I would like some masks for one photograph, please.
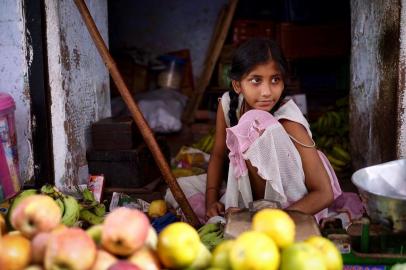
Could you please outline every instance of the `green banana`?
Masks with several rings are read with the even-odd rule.
[[[54,199],[57,204],[59,207],[61,211],[63,217],[63,215],[65,210],[65,206],[62,199],[60,198],[56,198],[58,199]]]
[[[220,228],[220,224],[218,223],[208,223],[199,228],[197,231],[199,235],[200,236],[201,236],[205,235],[209,233],[218,231]]]
[[[56,186],[50,184],[46,184],[41,187],[41,193],[49,196],[55,199],[59,197],[63,196],[62,192],[60,192]]]
[[[80,219],[87,222],[92,225],[95,225],[103,223],[104,219],[104,217],[97,216],[96,214],[87,209],[82,209],[80,212]]]
[[[341,161],[349,162],[351,159],[351,157],[349,153],[341,147],[337,145],[334,145],[332,149],[332,150],[331,154],[338,159],[343,160]]]
[[[65,195],[61,198],[64,204],[64,213],[62,217],[61,223],[67,226],[72,226],[78,221],[80,213],[80,206],[78,202],[73,196],[69,195]]]
[[[93,193],[88,188],[84,188],[86,189],[83,189],[82,193],[81,191],[84,200],[87,201],[85,200],[90,201],[96,201],[96,200]]]
[[[337,159],[330,154],[328,154],[326,155],[328,159],[333,166],[333,164],[337,167],[344,167],[347,163],[338,159]]]
[[[101,243],[101,238],[103,225],[101,224],[96,224],[98,225],[93,225],[86,230],[86,233],[93,239],[97,246],[98,245]]]
[[[92,209],[92,213],[93,211],[97,216],[102,217],[104,216],[106,212],[106,208],[104,204],[102,203],[101,203],[97,205]]]
[[[214,231],[201,236],[201,241],[209,250],[213,250],[216,246],[224,240],[222,231]]]

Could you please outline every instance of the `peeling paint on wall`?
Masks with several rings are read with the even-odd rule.
[[[46,0],[47,38],[49,75],[51,94],[51,115],[54,156],[55,180],[57,186],[64,188],[88,179],[85,169],[87,165],[86,156],[86,151],[90,146],[90,126],[93,122],[110,115],[109,82],[108,72],[85,26],[73,1],[60,1]],[[87,5],[103,37],[107,42],[107,0],[88,0]]]
[[[22,1],[18,1],[0,0],[0,87],[0,91],[11,94],[16,104],[15,118],[17,134],[20,175],[21,182],[27,181],[33,178],[34,173],[33,164],[30,110],[30,97],[28,85],[28,67],[32,60],[32,48],[27,48],[24,15]]]
[[[396,115],[397,93],[399,76],[398,72],[400,19],[400,4],[398,0],[376,0],[372,1],[366,0],[351,0],[352,40],[351,72],[350,111],[350,132],[354,169],[391,160],[396,157]]]

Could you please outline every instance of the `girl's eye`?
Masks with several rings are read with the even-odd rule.
[[[280,77],[276,76],[278,77],[273,77],[271,81],[274,85],[275,84],[279,82],[280,81]]]
[[[256,84],[260,83],[261,81],[261,79],[257,77],[253,77],[255,78],[250,79],[250,82]]]

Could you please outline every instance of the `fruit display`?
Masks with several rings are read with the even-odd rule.
[[[82,190],[77,189],[82,199],[77,199],[71,195],[64,194],[58,190],[58,188],[52,185],[47,184],[47,185],[42,186],[40,190],[32,189],[24,190],[12,199],[7,215],[8,224],[11,228],[20,229],[14,226],[25,226],[18,223],[14,224],[10,223],[13,215],[18,215],[21,201],[28,197],[39,198],[41,199],[31,199],[33,204],[29,209],[34,209],[32,213],[32,218],[40,218],[41,215],[49,215],[55,217],[54,223],[60,223],[55,216],[59,216],[61,223],[69,227],[82,223],[84,227],[102,223],[106,212],[105,205],[97,201],[91,191],[86,188]],[[37,206],[34,204],[40,204]]]
[[[330,110],[322,114],[316,121],[311,124],[311,128],[317,147],[326,155],[335,171],[337,172],[341,172],[347,169],[351,166],[351,157],[349,153],[349,126],[348,103],[348,98],[344,98],[336,101],[336,105]]]
[[[61,211],[56,202],[43,194],[34,194],[19,200],[11,215],[11,223],[15,228],[0,237],[0,269],[5,270],[35,269],[40,270],[60,270],[64,269],[75,270],[139,270],[180,269],[188,270],[211,269],[237,270],[241,269],[290,270],[314,269],[337,270],[343,267],[341,255],[333,243],[329,240],[320,236],[313,236],[302,242],[294,242],[295,225],[289,216],[280,209],[264,209],[254,215],[252,228],[233,239],[223,240],[223,228],[221,223],[206,224],[197,230],[187,223],[177,222],[168,225],[158,235],[152,226],[147,214],[135,209],[119,207],[108,213],[104,221],[85,230],[77,226],[69,227],[62,223]],[[52,209],[52,215],[45,215],[37,207],[42,207],[46,210]],[[273,229],[268,229],[272,225]]]

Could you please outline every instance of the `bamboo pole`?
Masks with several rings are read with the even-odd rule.
[[[186,217],[192,226],[197,227],[201,224],[200,223],[196,215],[191,207],[178,183],[172,173],[169,166],[164,157],[160,149],[150,128],[146,122],[138,106],[132,97],[118,69],[114,60],[110,54],[84,1],[85,0],[74,0],[76,5],[91,36],[117,87],[143,137],[145,142],[150,150],[168,186],[172,192],[175,199],[181,208]]]

